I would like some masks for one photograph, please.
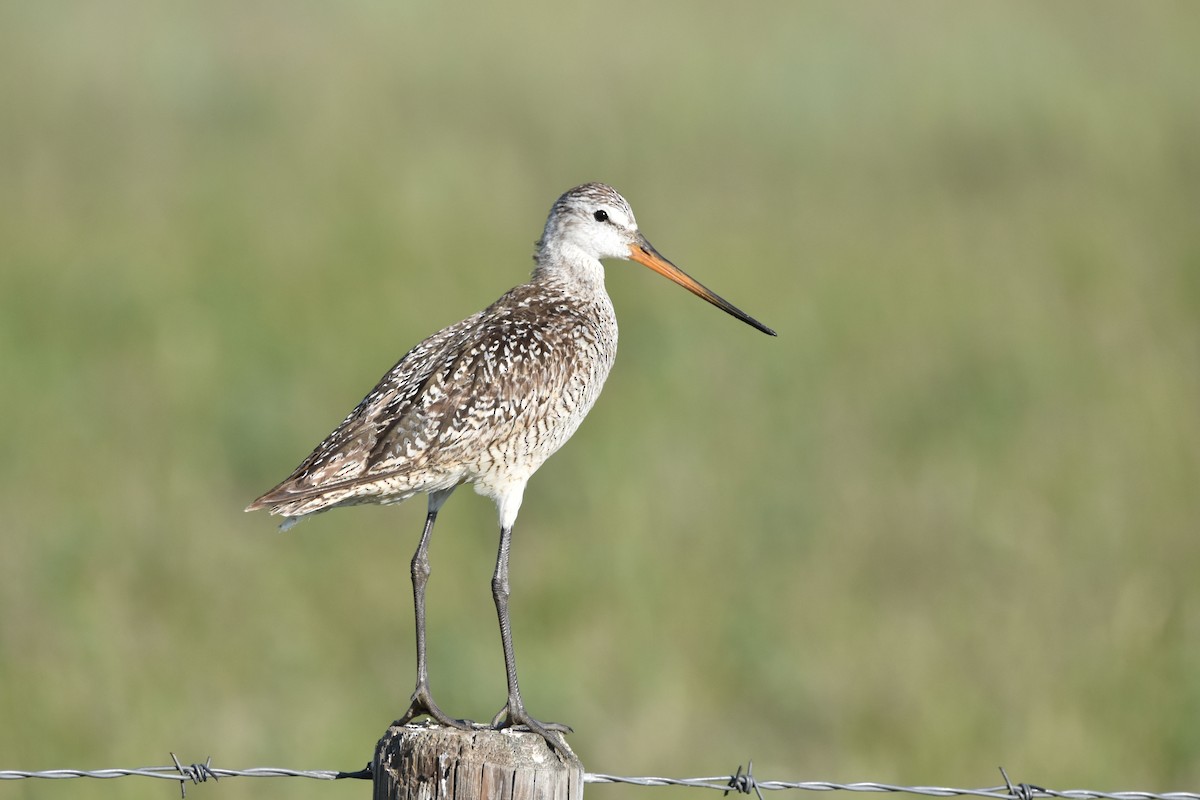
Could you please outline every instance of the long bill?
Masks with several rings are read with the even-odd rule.
[[[768,335],[777,336],[776,332],[739,309],[688,275],[660,254],[656,250],[643,235],[639,234],[637,241],[630,246],[629,258],[655,271],[720,309]]]

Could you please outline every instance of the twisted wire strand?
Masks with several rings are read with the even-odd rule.
[[[761,800],[763,791],[780,791],[784,790],[900,793],[936,797],[976,797],[1000,800],[1036,800],[1041,797],[1059,800],[1200,800],[1200,793],[1183,791],[1175,792],[1126,791],[1108,792],[1083,789],[1055,790],[1027,783],[1013,784],[1001,767],[1004,785],[980,788],[962,788],[922,785],[910,786],[871,782],[840,783],[828,781],[801,781],[757,780],[753,774],[753,761],[744,769],[740,765],[732,775],[684,778],[649,776],[620,776],[601,773],[585,773],[584,783],[616,783],[648,787],[677,786],[746,794],[755,793]],[[204,763],[183,764],[172,752],[172,765],[91,770],[57,769],[38,771],[0,770],[0,780],[93,778],[108,779],[135,776],[177,781],[183,793],[187,784],[232,777],[275,778],[291,777],[321,780],[372,779],[370,767],[355,771],[321,770],[299,770],[276,767],[258,767],[239,770],[214,767],[209,757]]]
[[[754,787],[764,791],[790,790],[901,793],[938,797],[981,797],[1002,800],[1027,800],[1031,798],[1059,798],[1063,800],[1200,800],[1200,793],[1188,792],[1174,792],[1160,793],[1145,791],[1104,792],[1084,789],[1056,790],[1024,784],[1009,786],[970,788],[896,785],[876,782],[841,783],[826,781],[803,781],[753,780],[747,784],[752,791]],[[628,777],[587,772],[584,777],[585,783],[619,783],[643,786],[679,786],[729,791],[746,791],[732,786],[735,776],[700,777],[696,778]]]

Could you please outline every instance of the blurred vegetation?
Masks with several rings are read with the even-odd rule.
[[[635,265],[611,263],[608,283],[622,323],[622,351],[600,403],[572,442],[531,482],[513,543],[514,622],[518,659],[531,712],[576,726],[571,742],[590,769],[624,774],[713,775],[753,756],[760,777],[989,785],[1002,763],[1017,780],[1105,789],[1200,789],[1200,14],[1194,4],[1000,3],[606,3],[508,4],[211,2],[0,3],[0,543],[0,768],[109,767],[213,758],[218,765],[356,769],[406,702],[414,680],[408,566],[425,505],[339,510],[282,535],[242,506],[286,474],[409,346],[523,281],[546,211],[560,191],[585,180],[609,181],[630,197],[646,235],[670,258],[781,333],[771,341]],[[430,637],[434,691],[448,712],[486,719],[504,702],[503,668],[488,586],[496,538],[493,507],[465,490],[444,509],[432,547]],[[135,780],[0,785],[3,797],[166,797],[174,789]],[[204,797],[363,797],[364,785],[242,780],[193,790]],[[649,790],[591,787],[593,797],[644,796]]]

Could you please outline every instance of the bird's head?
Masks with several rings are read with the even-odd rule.
[[[561,265],[594,272],[602,277],[602,269],[596,270],[601,259],[614,258],[637,261],[664,276],[712,304],[763,332],[775,336],[774,331],[743,312],[692,278],[659,253],[639,230],[632,208],[624,197],[609,185],[598,183],[587,183],[566,191],[552,206],[535,259],[541,267]]]

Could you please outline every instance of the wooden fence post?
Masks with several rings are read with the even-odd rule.
[[[374,800],[583,800],[583,765],[570,749],[562,758],[554,753],[539,734],[509,730],[496,731],[487,726],[478,726],[468,732],[428,723],[391,726],[378,743],[372,763]]]

